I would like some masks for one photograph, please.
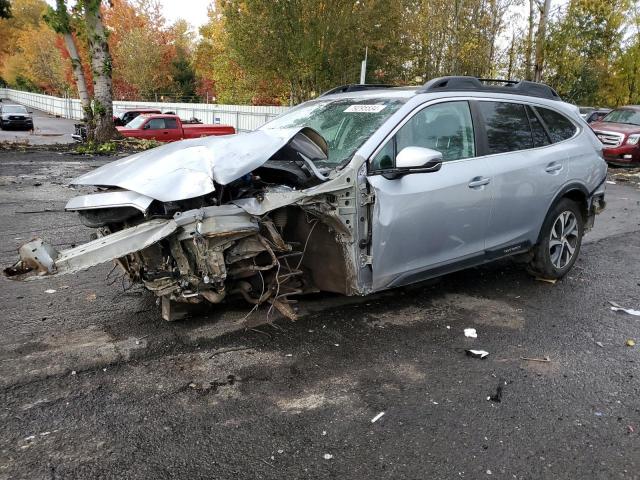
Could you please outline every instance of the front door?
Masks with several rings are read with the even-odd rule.
[[[475,138],[468,101],[436,103],[419,111],[406,122],[372,159],[368,181],[375,194],[371,249],[373,280],[373,289],[377,290],[418,281],[455,264],[471,261],[483,254],[484,243],[491,205],[491,183],[484,158],[475,158]],[[393,180],[383,177],[384,168],[394,168],[396,154],[409,145],[439,150],[443,155],[443,166],[438,172],[410,174]]]

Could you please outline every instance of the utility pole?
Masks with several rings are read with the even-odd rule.
[[[367,65],[368,51],[368,47],[366,47],[365,50],[365,57],[361,64],[360,79],[360,84],[365,84],[366,82],[366,71]]]

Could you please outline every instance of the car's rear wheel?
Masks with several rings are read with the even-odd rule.
[[[529,265],[529,271],[534,275],[549,279],[558,279],[563,277],[573,266],[579,254],[584,231],[584,219],[579,205],[575,201],[565,198],[554,205],[548,214],[543,225],[538,243],[534,249],[534,256]]]

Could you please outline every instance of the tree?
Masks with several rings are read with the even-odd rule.
[[[290,100],[294,103],[306,99],[338,84],[358,82],[360,64],[367,46],[370,53],[371,71],[377,72],[378,81],[383,81],[396,73],[395,65],[386,62],[387,54],[400,44],[402,32],[402,2],[390,0],[335,0],[331,1],[301,0],[295,2],[264,0],[224,0],[221,5],[222,18],[218,19],[218,27],[223,26],[233,67],[241,70],[249,76],[265,79],[279,78],[289,91]],[[259,42],[254,41],[257,35],[261,38]]]
[[[536,35],[536,50],[533,80],[541,83],[544,60],[544,56],[546,37],[546,27],[551,6],[551,0],[544,0],[544,2],[540,9],[540,18]]]
[[[93,113],[90,94],[89,94],[81,60],[76,43],[73,29],[71,25],[71,19],[66,6],[65,0],[56,0],[56,8],[49,6],[48,10],[44,17],[46,22],[54,31],[62,36],[72,67],[75,82],[82,106],[85,121],[91,125],[93,121]]]
[[[90,137],[100,143],[108,141],[118,135],[113,119],[112,61],[109,49],[107,34],[102,21],[101,6],[101,0],[78,0],[76,7],[83,18],[89,50],[94,86],[93,115],[89,124]]]
[[[594,105],[609,104],[611,95],[606,92],[612,90],[615,73],[613,67],[622,53],[622,43],[625,20],[630,12],[627,0],[571,0],[564,14],[551,24],[547,47],[547,78],[556,88],[561,95],[571,102]]]

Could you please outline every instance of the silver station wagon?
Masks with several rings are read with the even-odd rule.
[[[580,252],[582,237],[604,205],[606,167],[600,142],[581,118],[577,108],[562,101],[550,86],[530,82],[484,81],[471,77],[442,77],[418,87],[391,88],[372,85],[346,85],[300,105],[252,133],[181,141],[121,159],[74,179],[73,184],[93,187],[93,193],[72,198],[67,204],[97,236],[96,240],[62,252],[38,239],[21,246],[19,262],[4,271],[14,277],[69,274],[114,259],[133,282],[140,282],[162,299],[163,317],[171,321],[185,314],[180,304],[215,303],[241,297],[253,305],[269,303],[288,318],[295,318],[294,297],[307,292],[326,291],[349,295],[363,295],[423,280],[507,256],[517,256],[535,276],[558,280],[570,270]]]

